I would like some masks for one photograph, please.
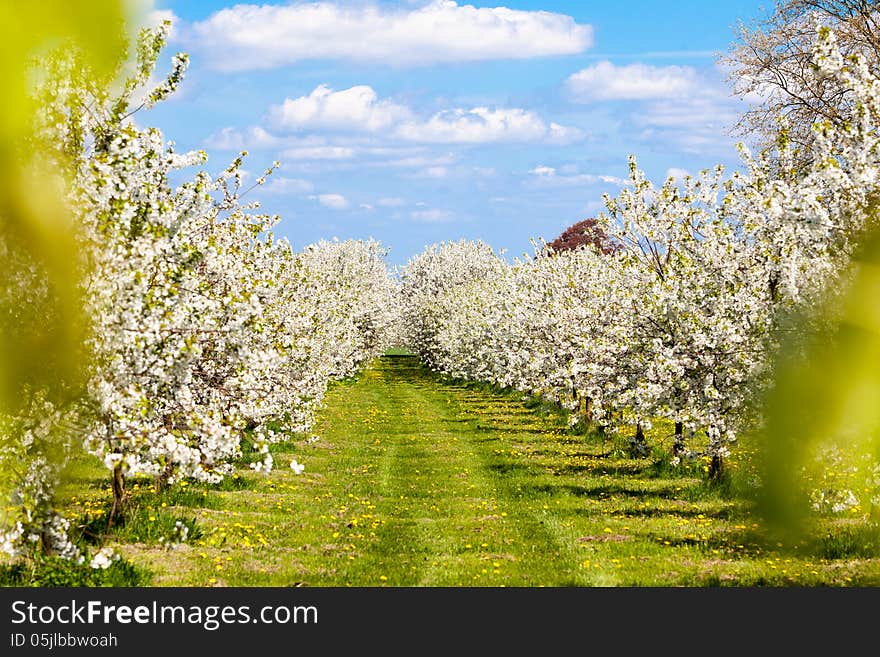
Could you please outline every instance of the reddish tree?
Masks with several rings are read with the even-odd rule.
[[[594,218],[587,218],[569,227],[558,237],[547,245],[547,250],[553,253],[558,253],[562,251],[573,250],[586,245],[590,245],[602,254],[609,254],[620,248],[605,232]]]

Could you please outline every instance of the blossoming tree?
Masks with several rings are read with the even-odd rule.
[[[308,430],[331,379],[348,376],[384,349],[392,331],[395,287],[385,264],[386,251],[377,242],[321,242],[299,253],[270,232],[279,219],[258,212],[259,204],[243,201],[243,154],[217,177],[200,170],[176,187],[170,183],[173,172],[204,164],[207,156],[201,152],[178,154],[157,129],[138,127],[131,115],[168,97],[182,81],[188,57],[175,55],[170,74],[156,86],[145,90],[170,25],[142,32],[133,71],[114,94],[112,85],[81,74],[82,63],[73,49],[50,60],[40,91],[44,113],[39,117],[42,141],[67,156],[71,172],[67,193],[78,220],[77,235],[83,256],[83,299],[89,323],[87,389],[71,408],[45,410],[41,404],[25,417],[39,426],[60,424],[59,412],[72,416],[64,428],[68,447],[82,441],[112,472],[113,516],[124,507],[126,477],[147,474],[166,484],[185,477],[214,483],[233,470],[232,460],[253,449],[261,458],[252,467],[261,472],[273,467],[269,445]],[[33,535],[49,531],[64,537],[66,522],[53,511],[52,498],[57,475],[37,453],[22,467],[16,500],[21,508],[2,541],[9,552],[21,551]],[[65,557],[79,553],[65,538],[45,545]],[[20,427],[18,445],[27,440],[30,430]],[[255,181],[257,187],[273,172],[271,168]]]

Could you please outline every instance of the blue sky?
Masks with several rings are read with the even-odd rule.
[[[726,50],[734,38],[733,25],[759,17],[760,3],[744,0],[710,3],[508,1],[457,3],[448,0],[245,4],[155,0],[149,18],[174,17],[172,42],[160,61],[165,70],[174,51],[189,52],[192,65],[177,97],[137,116],[140,123],[159,126],[180,150],[206,149],[212,171],[222,170],[241,148],[250,151],[245,167],[255,178],[274,159],[282,164],[266,186],[250,192],[266,211],[282,216],[277,232],[299,247],[322,238],[376,238],[391,247],[391,263],[402,264],[429,243],[462,238],[480,239],[515,256],[531,251],[530,238],[552,239],[567,226],[601,210],[602,193],[615,194],[627,173],[627,156],[632,153],[655,181],[721,163],[736,166],[735,139],[725,132],[744,106],[731,97],[714,55]]]

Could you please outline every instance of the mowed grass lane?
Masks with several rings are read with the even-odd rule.
[[[528,408],[522,398],[446,381],[422,367],[414,357],[383,357],[355,379],[333,386],[312,439],[275,450],[276,470],[268,476],[254,474],[243,463],[239,475],[218,489],[182,486],[157,494],[146,481],[136,485],[129,524],[116,530],[115,540],[124,555],[153,572],[153,585],[412,586],[783,585],[880,584],[880,565],[875,546],[854,524],[830,534],[817,555],[808,557],[760,540],[760,529],[740,501],[728,499],[696,477],[662,470],[647,459],[632,460],[622,457],[613,442],[567,434],[556,417]],[[168,552],[149,539],[151,526],[172,526],[175,518],[196,518],[196,533],[190,543]],[[100,469],[84,471],[71,504],[76,509],[98,504]],[[287,467],[292,456],[307,467],[299,477]]]

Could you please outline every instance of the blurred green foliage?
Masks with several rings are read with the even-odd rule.
[[[793,541],[803,538],[808,516],[836,503],[863,518],[880,521],[880,417],[880,231],[875,229],[864,241],[853,265],[851,284],[829,302],[816,318],[793,321],[789,328],[792,337],[782,347],[774,372],[775,381],[766,403],[766,424],[759,451],[762,468],[759,507],[772,527]]]
[[[78,266],[75,239],[59,182],[60,172],[46,168],[34,145],[33,116],[38,111],[31,90],[35,62],[55,48],[76,46],[82,52],[85,63],[99,75],[112,75],[124,50],[123,4],[120,0],[70,3],[63,0],[42,0],[38,2],[0,2],[0,78],[4,87],[0,115],[0,237],[7,251],[4,266],[0,273],[0,343],[0,408],[15,410],[21,400],[22,385],[51,388],[76,379],[81,331],[77,286]],[[19,284],[22,263],[31,263],[45,273],[53,309],[27,309],[14,292]]]
[[[35,84],[45,72],[40,64],[61,48],[75,48],[82,56],[84,65],[108,82],[119,68],[126,38],[123,22],[124,5],[121,0],[70,3],[64,0],[42,0],[38,2],[8,1],[0,3],[0,81],[4,97],[0,107],[0,322],[0,514],[7,514],[10,500],[15,505],[27,504],[16,491],[28,468],[26,454],[37,455],[50,462],[64,451],[52,442],[59,436],[44,432],[41,445],[26,429],[28,422],[41,423],[43,408],[59,408],[75,397],[83,382],[83,329],[79,280],[83,274],[72,217],[64,193],[64,164],[60,154],[41,151],[34,118],[44,109],[35,98]]]

